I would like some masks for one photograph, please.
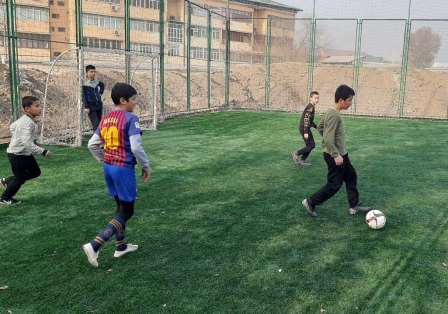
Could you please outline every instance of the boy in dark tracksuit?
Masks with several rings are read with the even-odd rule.
[[[346,146],[343,122],[340,113],[341,110],[347,110],[351,105],[355,93],[353,89],[346,85],[342,85],[337,88],[335,95],[336,108],[328,110],[324,117],[322,118],[318,128],[323,137],[324,159],[328,168],[327,183],[318,191],[311,196],[303,200],[302,204],[311,217],[317,217],[315,207],[325,202],[338,192],[344,182],[346,186],[348,202],[350,207],[348,212],[353,215],[359,212],[366,212],[371,208],[359,206],[359,193],[357,189],[357,174],[349,158]]]
[[[84,106],[92,125],[93,131],[97,129],[101,120],[102,116],[103,107],[102,98],[105,88],[104,83],[96,79],[96,68],[92,65],[87,65],[86,68],[86,79],[83,85],[83,100]]]
[[[297,165],[305,166],[309,166],[312,164],[304,162],[315,147],[315,142],[311,130],[312,127],[316,128],[316,124],[314,123],[315,107],[319,102],[319,94],[316,90],[310,93],[310,101],[304,110],[301,116],[299,123],[299,131],[305,143],[305,147],[296,151],[292,152],[292,157],[294,161]]]

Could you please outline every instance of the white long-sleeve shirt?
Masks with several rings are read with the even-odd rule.
[[[27,115],[23,115],[23,116],[10,125],[11,139],[10,143],[7,149],[7,153],[19,155],[43,155],[46,151],[45,149],[36,144],[39,136],[39,129],[37,124],[32,118]]]

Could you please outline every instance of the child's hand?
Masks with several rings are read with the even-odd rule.
[[[305,133],[304,136],[305,139],[307,140],[309,137],[308,133]]]
[[[45,153],[45,157],[52,157],[53,155],[54,154],[50,151],[48,151]]]
[[[343,162],[343,157],[339,155],[337,156],[339,157],[334,158],[336,165],[338,166],[342,165],[344,161]]]
[[[142,170],[142,174],[144,182],[148,182],[150,180],[151,176],[151,171],[147,168],[143,168]]]

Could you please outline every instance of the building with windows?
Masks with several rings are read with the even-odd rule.
[[[267,33],[267,18],[271,18],[271,36],[273,47],[287,49],[293,45],[295,24],[293,19],[300,10],[269,0],[230,0],[228,11],[226,0],[194,0],[199,6],[191,5],[191,58],[199,60],[207,60],[208,11],[201,8],[201,6],[217,13],[212,15],[212,61],[224,60],[226,32],[225,20],[217,14],[231,17],[230,35],[231,47],[231,60],[235,62],[256,62],[261,60],[261,56],[264,52]],[[71,48],[76,41],[75,12],[75,0],[17,0],[17,22],[19,55],[33,58],[50,59],[57,56],[67,49]],[[84,43],[86,47],[101,49],[125,49],[124,0],[82,0],[82,14]],[[130,0],[130,30],[131,50],[146,53],[159,52],[159,20],[160,0]],[[165,0],[165,35],[166,54],[174,58],[184,58],[186,54],[186,26],[188,7],[184,0]]]

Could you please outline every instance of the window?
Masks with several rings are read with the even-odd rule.
[[[196,37],[200,37],[207,38],[207,28],[202,26],[194,25],[192,25],[191,28],[191,36]]]
[[[89,14],[84,14],[83,17],[83,21],[84,25],[96,26],[96,27],[112,29],[120,29],[121,27],[121,19],[114,17]]]
[[[169,44],[168,47],[168,55],[171,56],[180,56],[180,45],[178,44]]]
[[[191,58],[194,59],[199,59],[206,60],[207,58],[207,48],[197,47],[192,47],[191,50]]]
[[[58,27],[58,32],[64,32],[67,30],[63,27]]]
[[[57,3],[59,6],[64,6],[65,5],[65,1],[63,0],[58,0]]]
[[[208,11],[202,8],[192,5],[191,8],[191,14],[194,16],[208,16]]]
[[[120,0],[95,0],[99,2],[105,2],[103,3],[118,5],[120,4]]]
[[[157,22],[151,21],[135,20],[131,20],[130,22],[130,26],[131,30],[134,30],[144,32],[159,32],[159,23]]]
[[[155,45],[139,43],[131,43],[131,50],[136,52],[145,53],[159,53],[160,51],[160,50],[159,46]]]
[[[234,9],[229,9],[229,14],[231,19],[242,19],[238,22],[244,22],[251,23],[252,21],[252,12],[242,11]],[[221,7],[210,7],[210,10],[224,16],[227,16],[227,8]]]
[[[158,0],[132,0],[131,5],[137,7],[145,8],[149,8],[159,10],[160,6],[160,1]]]
[[[222,57],[221,57],[223,54],[220,50],[216,49],[212,49],[211,58],[212,61],[218,61],[222,60]]]
[[[62,53],[60,52],[54,52],[53,55],[53,57],[56,57],[60,55]]]
[[[61,16],[58,14],[52,14],[51,17],[55,19],[57,19]]]
[[[250,43],[251,39],[251,34],[238,32],[231,31],[230,34],[230,40],[232,41],[241,42]]]
[[[50,31],[53,32],[55,31],[55,27],[50,27]]]
[[[54,4],[54,0],[49,0],[49,5],[53,5]]]
[[[19,20],[23,20],[44,21],[48,21],[49,17],[49,10],[45,8],[32,7],[22,6],[17,6],[17,17]]]
[[[18,33],[17,36],[18,37],[17,44],[19,48],[29,48],[44,49],[48,49],[49,47],[50,35],[46,34],[42,34],[22,33]]]
[[[84,45],[87,47],[93,48],[112,49],[121,49],[122,45],[122,42],[118,40],[111,40],[96,38],[88,37],[84,37]]]
[[[171,22],[168,25],[168,41],[173,42],[183,43],[183,24]]]
[[[222,39],[221,38],[221,36],[222,32],[221,29],[213,28],[212,31],[212,38],[218,40]]]

